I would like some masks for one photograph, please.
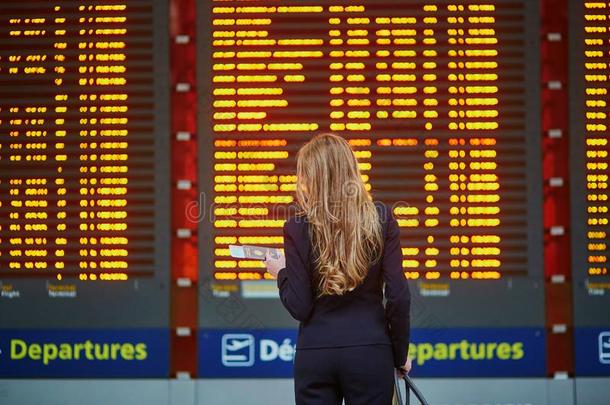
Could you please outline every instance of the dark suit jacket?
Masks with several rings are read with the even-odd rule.
[[[297,349],[342,347],[360,345],[385,344],[392,345],[395,366],[399,367],[405,364],[408,349],[410,326],[410,294],[408,284],[403,271],[398,225],[391,211],[386,205],[376,203],[382,224],[384,245],[381,259],[372,265],[363,283],[352,291],[340,296],[336,295],[317,297],[314,280],[315,265],[306,217],[300,216],[291,217],[284,225],[284,244],[286,260],[286,268],[280,271],[277,280],[282,303],[294,318],[300,322]],[[385,282],[385,309],[383,303],[383,288]]]

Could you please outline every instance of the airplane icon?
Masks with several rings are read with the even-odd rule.
[[[242,349],[248,346],[252,343],[248,339],[241,341],[237,340],[233,339],[235,340],[231,340],[226,346],[227,351],[237,351]]]
[[[249,334],[226,334],[222,336],[221,351],[221,361],[224,366],[229,367],[250,367],[254,365],[255,357],[254,359],[255,340],[253,335]]]
[[[600,332],[598,339],[599,345],[599,361],[603,364],[610,364],[610,331]]]

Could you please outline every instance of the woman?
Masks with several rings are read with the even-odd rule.
[[[284,227],[284,255],[277,259],[268,256],[265,262],[269,273],[276,277],[283,305],[300,324],[294,368],[296,404],[317,405],[341,404],[344,398],[347,405],[391,405],[395,371],[408,372],[411,366],[408,360],[410,292],[403,271],[398,225],[391,212],[385,205],[374,203],[365,188],[354,153],[344,138],[331,134],[320,134],[299,150],[297,162],[297,202],[302,212],[288,220]],[[387,303],[383,306],[384,284]]]

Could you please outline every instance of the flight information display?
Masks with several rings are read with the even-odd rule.
[[[605,309],[610,303],[610,278],[608,262],[610,258],[609,187],[610,164],[608,127],[609,123],[607,108],[610,99],[607,69],[610,65],[610,35],[607,22],[610,6],[603,2],[583,2],[572,4],[570,27],[570,54],[571,100],[570,130],[572,214],[572,247],[575,300],[575,323],[582,325],[610,325],[610,313]]]
[[[583,10],[579,14],[580,19],[579,30],[574,39],[574,64],[573,68],[575,85],[574,92],[579,101],[571,118],[575,129],[572,135],[575,152],[572,156],[576,175],[573,182],[576,207],[575,224],[575,231],[584,230],[584,235],[575,238],[576,249],[581,250],[585,260],[574,267],[577,272],[587,276],[609,276],[608,261],[610,254],[608,247],[610,242],[609,201],[609,159],[608,116],[606,108],[610,100],[607,70],[610,60],[608,55],[610,35],[607,30],[607,18],[610,8],[607,4],[598,2],[584,2]]]
[[[608,30],[608,17],[610,13],[610,6],[607,2],[587,1],[570,3],[569,21],[570,57],[570,169],[572,260],[572,275],[574,326],[574,370],[576,376],[610,376],[610,366],[608,351],[610,344],[610,310],[610,278],[608,263],[610,256],[609,191],[609,166],[608,106],[609,100],[608,68],[610,64],[610,34]]]
[[[124,323],[158,323],[168,309],[160,308],[158,312],[142,309],[152,305],[167,306],[166,291],[160,284],[168,281],[168,177],[167,36],[167,3],[136,0],[114,1],[20,1],[0,2],[0,280],[2,292],[0,307],[7,325],[27,324],[27,312],[35,313],[30,322],[57,325],[64,320],[70,324],[92,321],[91,316],[103,318],[112,323],[118,309],[125,314]],[[80,302],[67,311],[66,302]],[[47,319],[44,315],[47,311],[55,313]]]
[[[244,300],[277,297],[277,290],[261,262],[230,258],[228,244],[243,244],[282,247],[282,225],[294,201],[296,151],[317,132],[333,132],[346,138],[353,147],[365,181],[374,198],[391,205],[402,232],[402,248],[405,276],[414,281],[421,296],[467,295],[464,285],[486,282],[490,291],[506,291],[509,279],[540,298],[541,288],[530,280],[541,275],[541,209],[539,137],[537,9],[528,1],[364,1],[357,2],[327,1],[203,1],[199,12],[200,154],[201,186],[210,215],[201,225],[202,274],[212,297],[240,296]],[[455,305],[471,308],[465,298]],[[265,304],[247,303],[259,309]]]

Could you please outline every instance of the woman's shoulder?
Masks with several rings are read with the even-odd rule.
[[[303,257],[307,256],[309,248],[309,235],[307,217],[300,215],[290,215],[284,223],[283,231],[284,241],[285,245],[288,239],[292,244]]]
[[[392,214],[392,209],[385,203],[381,201],[374,201],[374,204],[376,207],[379,215],[380,221],[383,225],[384,224],[388,222]]]
[[[295,213],[290,215],[286,220],[284,224],[284,232],[296,233],[303,232],[307,229],[307,217],[303,214],[299,213]]]

